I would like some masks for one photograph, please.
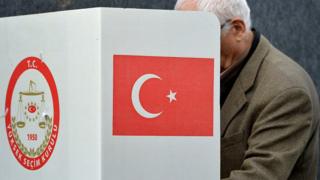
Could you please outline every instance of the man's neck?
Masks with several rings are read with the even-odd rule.
[[[250,32],[247,32],[246,37],[243,42],[239,42],[242,44],[240,45],[239,46],[239,50],[234,52],[233,54],[230,54],[224,57],[224,62],[221,62],[221,73],[232,67],[234,65],[238,63],[244,59],[248,54],[252,45],[254,38],[254,34],[252,31],[248,31]]]
[[[249,31],[248,32],[246,36],[247,36],[243,44],[242,52],[239,53],[239,56],[237,60],[235,61],[240,61],[247,57],[252,46],[254,38],[254,34],[251,30]]]

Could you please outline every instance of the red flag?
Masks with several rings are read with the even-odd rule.
[[[113,135],[128,136],[213,136],[213,89],[214,62],[212,59],[198,58],[162,57],[114,55],[114,62],[113,119]]]

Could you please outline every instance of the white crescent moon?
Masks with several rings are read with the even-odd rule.
[[[146,75],[142,75],[139,79],[138,78],[134,85],[132,89],[132,93],[131,96],[132,103],[137,113],[143,117],[149,119],[155,118],[159,116],[162,112],[153,114],[145,110],[141,104],[139,94],[140,94],[140,90],[142,86],[147,80],[152,79],[161,79],[160,77],[154,74],[144,74]]]

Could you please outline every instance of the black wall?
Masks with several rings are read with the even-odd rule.
[[[292,0],[288,1],[276,0],[247,0],[252,10],[253,25],[273,43],[278,48],[294,59],[308,71],[313,79],[318,89],[320,95],[320,50],[319,46],[320,40],[320,0]],[[113,7],[136,8],[161,9],[173,9],[176,0],[0,0],[0,17],[39,13],[63,10],[96,7]]]
[[[288,1],[270,0],[266,1],[260,0],[247,0],[252,7],[252,14],[254,22],[254,26],[258,28],[275,46],[291,57],[304,67],[310,74],[318,87],[318,91],[320,94],[320,50],[319,46],[320,40],[320,0],[292,0]]]

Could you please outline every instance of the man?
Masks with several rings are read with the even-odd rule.
[[[289,58],[272,46],[264,36],[260,35],[258,31],[251,29],[250,10],[245,0],[179,0],[176,5],[176,10],[207,11],[216,14],[221,24],[221,147],[221,177],[227,180],[315,180],[317,172],[319,120],[320,116],[319,99],[312,81],[304,70]]]

